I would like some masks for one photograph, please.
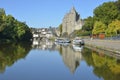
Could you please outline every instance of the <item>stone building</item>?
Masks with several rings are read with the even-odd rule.
[[[83,22],[80,18],[80,16],[76,11],[74,7],[73,6],[69,13],[66,14],[63,19],[62,24],[63,28],[62,26],[62,34],[66,32],[68,33],[68,35],[72,33],[74,30],[78,30],[82,28]]]

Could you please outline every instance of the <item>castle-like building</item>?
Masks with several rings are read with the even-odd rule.
[[[80,16],[76,11],[74,7],[73,6],[69,13],[66,14],[63,19],[62,24],[63,28],[62,26],[62,33],[63,35],[66,31],[68,34],[68,35],[72,33],[74,30],[78,30],[82,28],[83,24],[83,22],[80,18]]]

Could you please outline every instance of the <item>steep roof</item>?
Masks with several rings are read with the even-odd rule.
[[[70,12],[74,13],[75,12],[76,13],[75,7],[73,6],[70,11]]]

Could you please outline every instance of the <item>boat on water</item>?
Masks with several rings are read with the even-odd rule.
[[[85,44],[83,39],[82,39],[78,37],[77,37],[75,38],[74,38],[72,43],[76,45],[84,45]]]
[[[79,45],[74,45],[73,43],[72,48],[73,46],[73,50],[77,51],[81,51],[80,52],[83,50],[83,46]]]
[[[65,38],[57,38],[56,37],[55,42],[62,43],[70,43],[71,41],[69,39]]]

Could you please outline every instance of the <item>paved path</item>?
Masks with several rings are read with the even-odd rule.
[[[120,40],[94,40],[96,39],[90,40],[91,39],[86,39],[84,40],[86,45],[90,45],[91,46],[100,48],[106,50],[114,52],[120,53]]]

